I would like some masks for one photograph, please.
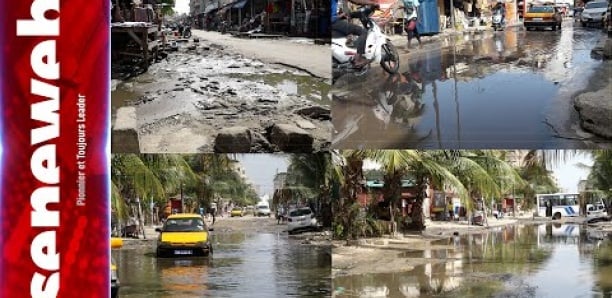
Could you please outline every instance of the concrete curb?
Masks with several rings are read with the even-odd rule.
[[[112,130],[111,139],[111,152],[116,153],[140,153],[139,138],[138,133],[136,107],[122,107],[117,110],[115,123]]]

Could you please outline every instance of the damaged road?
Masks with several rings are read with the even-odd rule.
[[[131,74],[122,73],[133,69],[114,66],[112,89],[113,123],[117,126],[126,119],[116,119],[116,110],[127,107],[135,109],[136,127],[140,152],[178,152],[185,153],[208,152],[315,152],[327,149],[329,145],[331,122],[328,93],[330,87],[325,78],[318,78],[298,69],[247,58],[222,45],[203,40],[191,40],[180,44],[178,51],[169,53],[166,58],[151,66],[146,73],[122,80]]]

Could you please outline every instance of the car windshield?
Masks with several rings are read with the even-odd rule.
[[[290,212],[289,216],[293,217],[300,216],[310,215],[312,212],[309,208],[305,208],[303,209],[297,209]]]
[[[585,9],[600,8],[606,8],[607,6],[607,2],[591,2],[586,4]]]
[[[240,211],[243,209],[239,208],[233,208],[232,211]]]
[[[258,206],[258,209],[268,209],[268,206]]]
[[[550,13],[554,12],[553,7],[547,6],[537,6],[535,7],[531,7],[528,11],[528,12],[533,13]]]
[[[205,225],[202,219],[198,218],[176,218],[174,219],[168,219],[165,224],[163,230],[165,232],[188,232],[205,231]]]

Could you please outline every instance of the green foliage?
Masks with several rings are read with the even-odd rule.
[[[553,152],[528,151],[521,163],[523,167],[515,168],[507,161],[510,151],[488,150],[344,150],[345,162],[339,164],[345,173],[343,198],[351,202],[356,200],[356,195],[360,190],[362,181],[365,177],[373,179],[382,177],[384,181],[383,195],[390,204],[396,205],[400,197],[401,178],[410,177],[416,182],[416,202],[413,207],[417,210],[421,207],[424,199],[423,193],[428,185],[438,190],[451,188],[456,196],[460,198],[464,206],[469,210],[473,209],[473,201],[482,198],[490,199],[494,197],[498,199],[507,195],[543,189],[551,189],[556,188],[549,172],[545,170],[547,164],[553,164],[568,157],[572,156],[571,152]],[[364,174],[354,167],[361,167],[364,159],[370,159],[381,165],[381,169],[369,171]],[[419,229],[424,229],[422,213],[418,212],[413,212],[412,224]],[[395,221],[394,213],[389,207],[390,218]],[[349,232],[343,230],[344,236]]]
[[[169,154],[114,154],[111,159],[111,178],[112,182],[111,205],[113,211],[120,217],[128,216],[129,211],[125,201],[139,196],[147,204],[152,201],[160,206],[164,206],[169,197],[181,193],[187,198],[188,204],[194,208],[198,206],[208,206],[212,202],[219,198],[231,200],[240,205],[253,205],[260,199],[254,189],[240,176],[232,169],[233,162],[228,155],[218,154],[203,154],[191,155]]]
[[[607,198],[612,196],[612,150],[602,150],[593,152],[593,159],[594,163],[591,169],[588,179],[593,185],[593,187],[602,191],[606,194]]]
[[[173,15],[174,13],[175,0],[160,0],[158,4],[162,5],[161,11],[163,15]]]

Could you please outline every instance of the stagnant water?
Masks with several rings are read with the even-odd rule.
[[[331,257],[329,247],[308,246],[287,238],[287,234],[256,233],[213,234],[214,254],[211,258],[156,258],[154,254],[154,246],[135,249],[124,249],[111,252],[117,265],[121,286],[119,293],[121,297],[302,297],[306,296],[323,297],[331,295]]]
[[[401,50],[399,75],[389,76],[377,68],[362,76],[345,76],[335,83],[331,91],[335,99],[332,105],[334,131],[332,143],[336,149],[369,148],[373,149],[456,148],[532,148],[536,149],[569,147],[574,148],[589,147],[585,144],[565,138],[579,133],[577,114],[573,107],[572,95],[588,86],[595,68],[601,66],[601,61],[591,57],[591,49],[605,34],[594,28],[573,27],[568,23],[561,32],[508,30],[501,32],[482,34],[448,45],[441,41],[433,42],[420,51],[412,50],[407,53]]]
[[[420,259],[425,264],[416,266],[411,271],[401,272],[337,277],[332,280],[336,297],[612,297],[612,242],[606,234],[597,232],[587,231],[585,227],[576,225],[543,224],[541,225],[521,225],[499,228],[480,235],[469,235],[442,240],[434,241],[428,249],[397,252],[398,260],[408,258]]]

